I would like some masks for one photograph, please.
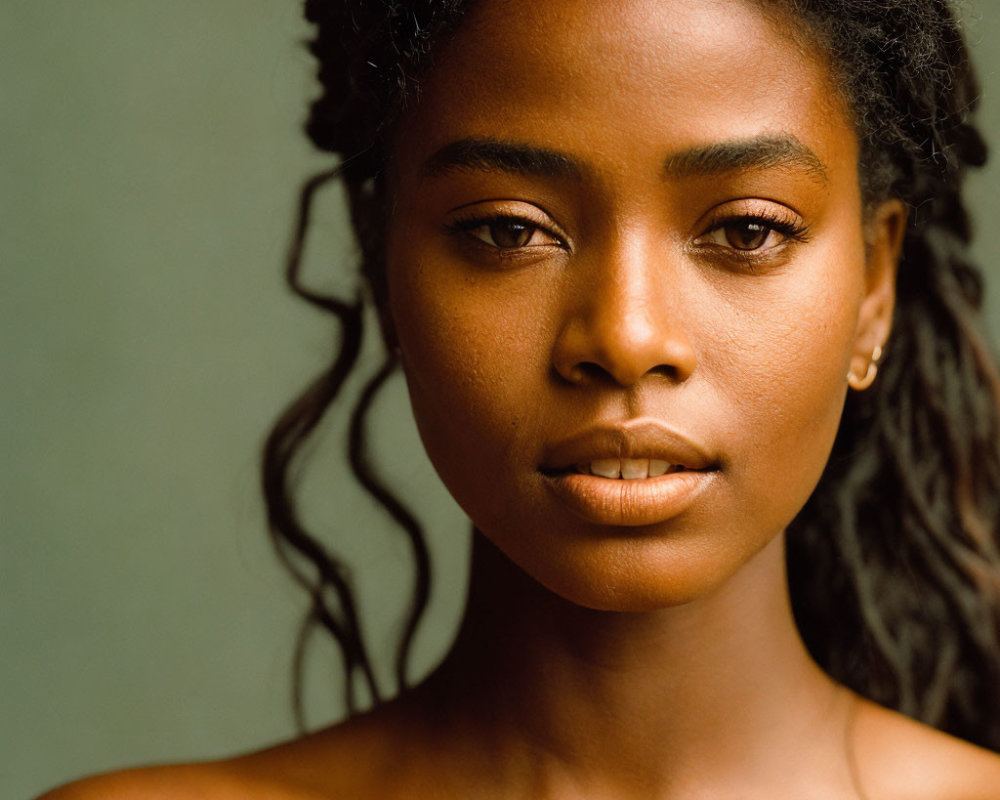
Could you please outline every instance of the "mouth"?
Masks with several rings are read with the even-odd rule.
[[[551,492],[576,515],[592,523],[619,526],[640,526],[664,522],[686,511],[716,479],[721,469],[719,461],[704,447],[659,421],[647,419],[591,428],[558,443],[547,452],[540,469]]]
[[[576,474],[590,475],[613,480],[641,480],[660,477],[664,475],[687,471],[689,467],[679,464],[672,464],[664,460],[653,458],[603,458],[580,464],[574,465],[570,471]]]
[[[591,475],[610,479],[633,480],[653,478],[684,471],[702,471],[718,468],[719,460],[710,453],[708,448],[657,419],[644,418],[590,427],[553,444],[545,452],[539,469],[545,474],[552,475],[567,473]]]

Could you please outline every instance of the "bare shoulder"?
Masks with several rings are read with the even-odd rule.
[[[114,772],[83,779],[52,790],[36,800],[220,800],[326,800],[386,797],[384,781],[393,774],[392,737],[372,714],[340,724],[311,735],[294,739],[260,750],[219,761],[146,767]]]
[[[219,766],[206,764],[177,764],[124,770],[86,778],[55,789],[41,796],[37,800],[192,800],[196,798],[215,798],[222,800],[246,796],[245,789],[235,777]]]
[[[867,795],[874,800],[893,800],[897,798],[911,800],[1000,800],[1000,755],[943,733],[904,716],[864,700],[859,709],[855,725],[854,747],[859,777]]]

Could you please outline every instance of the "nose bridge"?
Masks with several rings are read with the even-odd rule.
[[[694,353],[683,327],[680,265],[672,260],[667,244],[635,231],[618,233],[602,246],[595,247],[587,260],[579,309],[567,321],[557,357],[559,371],[575,380],[597,373],[629,387],[648,373],[655,372],[682,381],[695,369]]]
[[[594,329],[592,334],[601,348],[621,351],[649,347],[656,338],[657,318],[663,310],[662,305],[663,299],[649,254],[639,241],[625,240],[616,246],[595,265],[594,278],[596,290],[590,295],[586,310],[589,325]]]

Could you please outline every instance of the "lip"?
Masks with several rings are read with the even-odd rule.
[[[632,527],[664,522],[686,510],[718,476],[718,462],[705,447],[660,421],[648,418],[591,427],[552,446],[545,453],[540,469],[550,490],[577,515],[588,521],[599,524]],[[628,480],[606,478],[578,472],[576,466],[596,460],[609,458],[632,459],[649,458],[661,460],[685,469],[652,478]]]
[[[657,419],[642,418],[615,424],[604,424],[590,427],[548,448],[545,453],[540,468],[544,473],[568,472],[577,465],[600,459],[611,458],[628,459],[653,458],[684,467],[689,470],[704,470],[715,467],[717,462],[704,447]]]

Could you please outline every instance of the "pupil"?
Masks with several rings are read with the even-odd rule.
[[[731,246],[743,250],[754,250],[761,247],[769,234],[770,229],[761,223],[755,222],[748,222],[730,227],[727,231],[727,238]]]
[[[532,227],[521,222],[515,221],[502,221],[490,224],[490,233],[496,245],[503,249],[523,247],[529,240],[533,231]]]

